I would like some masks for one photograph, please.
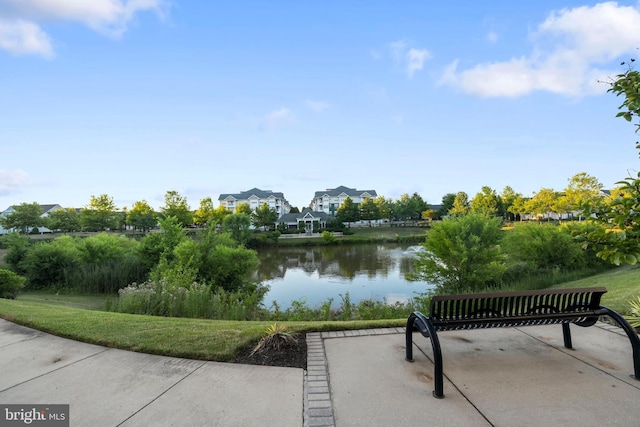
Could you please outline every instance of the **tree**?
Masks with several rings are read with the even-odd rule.
[[[221,205],[213,211],[209,219],[208,226],[210,226],[214,227],[215,225],[222,224],[225,217],[232,214],[232,212],[225,207]]]
[[[487,186],[483,186],[481,192],[477,193],[475,197],[471,201],[470,208],[471,212],[484,214],[488,216],[493,216],[497,215],[501,207],[501,203],[500,199],[494,190]]]
[[[196,225],[203,226],[208,223],[209,219],[214,215],[215,209],[211,197],[208,197],[201,199],[199,208],[195,211],[193,220]]]
[[[515,221],[515,215],[520,212],[513,213],[511,209],[518,197],[522,198],[521,194],[515,192],[511,186],[505,186],[500,196],[502,204],[502,213],[507,221]]]
[[[360,205],[360,217],[364,220],[369,221],[369,225],[371,228],[371,222],[380,218],[380,212],[377,205],[373,199],[369,198],[365,198],[365,199]]]
[[[103,231],[109,229],[117,229],[117,222],[116,207],[111,196],[105,194],[97,196],[91,196],[89,204],[84,207],[80,212],[79,220],[83,230],[90,231]]]
[[[275,223],[278,219],[278,214],[276,210],[271,208],[264,202],[260,207],[255,210],[251,215],[251,217],[253,224],[256,228],[261,228],[266,231],[270,228],[275,226]]]
[[[409,212],[410,218],[414,220],[418,220],[422,218],[422,213],[430,208],[428,204],[416,191],[411,196],[409,202]]]
[[[584,213],[587,217],[595,216],[595,222],[600,226],[595,231],[586,232],[584,245],[596,251],[596,255],[600,258],[617,265],[622,263],[635,264],[640,260],[640,213],[638,209],[640,205],[640,172],[635,176],[629,176],[616,184],[618,189],[609,200],[601,199],[586,205]],[[616,117],[623,117],[626,121],[631,122],[640,116],[640,73],[633,69],[632,63],[636,60],[632,59],[626,71],[620,74],[611,83],[608,92],[624,98]],[[636,133],[640,130],[640,121],[634,124]],[[640,143],[636,142],[636,149],[640,149]]]
[[[564,214],[568,215],[567,216],[571,215],[574,210],[574,204],[570,203],[569,199],[566,194],[564,195],[558,195],[556,198],[554,203],[552,207],[552,211],[558,213],[561,219]]]
[[[513,218],[519,216],[521,221],[523,220],[523,216],[526,212],[525,207],[527,200],[519,193],[517,193],[512,201],[510,205],[507,209],[507,211],[513,214]]]
[[[141,200],[134,203],[131,209],[127,213],[126,223],[131,226],[144,232],[146,232],[155,227],[158,223],[156,214],[146,200]]]
[[[393,202],[391,198],[386,198],[383,196],[377,196],[374,200],[381,218],[384,219],[391,220],[393,215]]]
[[[581,172],[569,179],[569,184],[565,190],[565,195],[567,204],[572,211],[577,211],[579,214],[579,219],[582,219],[583,206],[594,204],[600,197],[603,185],[598,180],[598,179],[583,172]]]
[[[449,215],[449,213],[452,208],[453,207],[456,196],[456,194],[452,193],[447,193],[442,199],[441,203],[441,207],[439,211],[438,212],[438,217],[443,218]]]
[[[12,208],[15,210],[4,218],[0,217],[0,225],[7,229],[18,229],[21,233],[25,234],[33,229],[44,225],[45,221],[41,216],[42,214],[42,209],[38,203],[34,202],[35,203],[23,203]]]
[[[425,251],[419,253],[415,264],[416,272],[412,278],[426,281],[435,285],[437,293],[460,293],[466,291],[478,291],[488,286],[499,282],[505,269],[499,247],[501,235],[501,218],[489,218],[485,215],[472,213],[465,215],[455,216],[433,225],[424,244]]]
[[[175,216],[169,216],[167,217],[158,219],[162,237],[162,252],[160,258],[161,262],[169,263],[173,261],[174,257],[174,249],[187,237],[184,228]]]
[[[438,215],[438,211],[432,209],[428,209],[424,211],[423,211],[420,218],[431,221],[437,219]]]
[[[190,207],[187,202],[187,198],[179,194],[177,191],[170,190],[165,193],[165,205],[160,208],[164,217],[166,218],[170,216],[175,217],[180,224],[185,227],[193,224],[193,215]]]
[[[346,222],[350,229],[350,223],[360,220],[360,213],[359,208],[353,201],[350,197],[347,197],[338,209],[336,217],[342,223]]]
[[[222,225],[222,231],[230,233],[231,237],[240,244],[246,245],[251,237],[252,233],[250,228],[251,222],[250,216],[245,213],[238,213],[234,214],[228,215],[224,218]]]
[[[81,228],[78,211],[74,208],[63,208],[50,212],[46,218],[46,222],[45,226],[52,230],[57,231],[66,232],[64,233],[71,232],[80,231]]]
[[[252,213],[253,212],[249,204],[247,203],[239,203],[241,204],[237,205],[235,212],[236,214],[241,213],[245,214],[250,216]]]
[[[411,198],[407,193],[403,193],[400,197],[393,205],[393,214],[396,219],[402,221],[404,223],[411,218]]]
[[[298,207],[291,207],[290,211],[288,212],[291,213],[300,213],[300,211]]]
[[[542,216],[547,215],[547,218],[550,222],[550,213],[553,212],[556,205],[557,193],[551,188],[543,188],[539,191],[534,193],[533,197],[525,202],[524,208],[526,213],[533,214],[537,216]]]
[[[468,195],[464,192],[458,192],[455,196],[454,201],[452,207],[448,212],[450,216],[463,215],[468,214],[470,209],[469,204]]]

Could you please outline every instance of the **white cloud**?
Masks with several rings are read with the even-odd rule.
[[[493,31],[491,31],[487,34],[486,38],[489,43],[494,44],[498,42],[499,37],[497,33]]]
[[[293,122],[294,118],[294,114],[290,109],[286,108],[280,108],[282,109],[275,110],[267,114],[264,120],[264,128],[269,131],[274,131],[280,127],[284,124]]]
[[[640,10],[631,6],[620,6],[615,2],[606,2],[593,5],[553,11],[532,35],[533,45],[530,55],[499,62],[477,64],[474,68],[458,70],[458,61],[453,61],[445,71],[440,83],[457,87],[467,93],[483,97],[513,97],[520,96],[539,90],[573,96],[603,92],[607,86],[595,83],[613,74],[604,69],[609,62],[626,54],[633,55],[640,44]]]
[[[21,170],[6,170],[0,169],[0,195],[5,195],[10,193],[21,188],[26,187],[30,183],[30,179],[29,175],[25,172]]]
[[[316,112],[322,112],[330,108],[332,106],[329,104],[321,101],[307,100],[306,99],[305,104],[309,109],[310,109]]]
[[[46,23],[56,21],[65,21],[79,23],[88,27],[93,30],[112,37],[119,37],[124,34],[137,13],[147,11],[155,12],[159,17],[163,16],[169,4],[163,0],[89,0],[85,1],[75,0],[0,0],[0,14],[3,18],[0,22],[0,48],[17,54],[31,53],[50,57],[53,53],[49,37],[42,28]]]
[[[431,58],[429,50],[410,47],[407,41],[403,40],[399,40],[387,44],[386,49],[393,60],[396,64],[403,68],[408,77],[412,78],[415,72],[423,69],[425,61]],[[375,55],[373,59],[379,59]]]
[[[414,72],[417,71],[422,70],[425,61],[430,58],[430,54],[427,50],[423,49],[415,49],[411,48],[406,54],[406,58],[407,66],[406,70],[409,77],[413,77]]]
[[[33,54],[45,57],[53,57],[53,49],[48,35],[37,25],[31,22],[20,20],[10,20],[0,19],[0,49],[4,50],[14,55],[26,55]]]

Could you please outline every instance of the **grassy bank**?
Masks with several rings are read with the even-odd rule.
[[[424,242],[428,228],[411,226],[403,227],[392,227],[388,225],[378,227],[353,227],[347,231],[354,233],[340,236],[336,236],[335,241],[331,244],[348,244],[371,243],[413,243],[418,244]],[[321,237],[306,237],[284,238],[278,238],[277,246],[311,246],[324,244]]]
[[[106,312],[69,307],[63,305],[29,301],[0,299],[0,317],[13,322],[74,340],[128,350],[179,357],[219,361],[231,361],[238,351],[257,342],[262,336],[265,330],[272,322],[214,321],[209,320],[159,317]],[[337,322],[282,322],[293,332],[340,330],[400,326],[404,324],[404,319],[396,320]]]
[[[105,309],[107,300],[112,297],[102,294],[98,294],[84,295],[64,293],[63,294],[55,293],[55,294],[48,290],[26,291],[19,295],[19,300],[25,302],[34,302],[73,308],[79,308],[89,310],[97,310],[104,311]]]
[[[602,305],[606,306],[620,313],[625,314],[629,312],[629,301],[636,298],[640,293],[640,265],[628,266],[629,265],[616,268],[601,274],[586,278],[556,285],[552,288],[577,288],[602,286],[606,288],[608,292],[603,296]]]
[[[257,342],[271,322],[223,321],[145,316],[99,311],[105,300],[95,296],[59,295],[32,292],[21,296],[19,300],[0,300],[0,317],[10,321],[67,338],[111,347],[148,353],[207,360],[231,361],[238,351]],[[554,286],[563,288],[605,286],[608,290],[602,301],[604,305],[624,314],[629,310],[629,301],[640,294],[640,266],[624,266],[584,279],[564,283]],[[340,330],[403,326],[406,319],[393,320],[310,322],[277,322],[286,325],[293,332]]]

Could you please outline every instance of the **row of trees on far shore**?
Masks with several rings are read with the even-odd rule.
[[[404,194],[396,200],[382,196],[366,200],[358,204],[348,197],[336,212],[336,224],[360,221],[370,222],[384,220],[401,222],[440,219],[447,216],[469,213],[481,213],[511,221],[527,216],[531,218],[549,217],[553,212],[560,216],[581,213],[584,206],[602,198],[602,185],[596,178],[582,172],[570,177],[568,186],[561,192],[550,188],[542,188],[531,197],[525,197],[507,185],[500,194],[486,185],[472,198],[464,192],[446,194],[439,205],[429,205],[418,193]],[[229,214],[246,214],[254,228],[266,230],[274,228],[279,215],[265,204],[253,210],[246,204],[240,204],[234,213],[223,206],[215,207],[211,197],[201,199],[198,209],[192,210],[185,196],[176,191],[166,191],[164,204],[157,213],[145,200],[136,201],[130,208],[117,208],[110,195],[91,196],[89,203],[81,209],[65,208],[53,211],[43,218],[39,203],[24,203],[13,207],[14,211],[0,220],[0,224],[6,229],[14,229],[24,233],[35,231],[42,227],[61,232],[119,230],[129,228],[145,232],[158,226],[158,218],[175,217],[184,227],[201,226],[210,223],[222,224]],[[300,212],[295,206],[291,212]]]

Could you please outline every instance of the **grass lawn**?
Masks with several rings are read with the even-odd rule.
[[[640,295],[640,265],[629,266],[625,265],[614,269],[594,276],[553,286],[555,288],[573,288],[594,287],[601,286],[605,287],[608,291],[603,297],[601,304],[625,315],[629,310],[629,301]]]
[[[392,227],[385,225],[386,226],[374,227],[366,227],[350,228],[355,233],[349,236],[345,236],[342,238],[348,239],[354,237],[380,238],[381,239],[394,239],[397,237],[405,237],[418,235],[426,237],[427,228],[410,226],[404,227]]]
[[[266,328],[275,322],[226,321],[159,317],[107,312],[70,307],[71,303],[60,304],[50,299],[40,303],[22,299],[16,300],[0,299],[0,317],[13,322],[64,337],[80,341],[117,348],[148,353],[205,360],[224,361],[231,361],[239,350],[256,343],[263,335]],[[336,322],[278,322],[287,326],[290,331],[297,332],[340,330],[401,326],[405,324],[405,319],[393,320]]]
[[[105,295],[95,294],[88,295],[66,294],[53,294],[49,291],[29,291],[19,294],[19,300],[27,302],[36,302],[67,307],[80,308],[90,310],[104,310],[109,297]]]

